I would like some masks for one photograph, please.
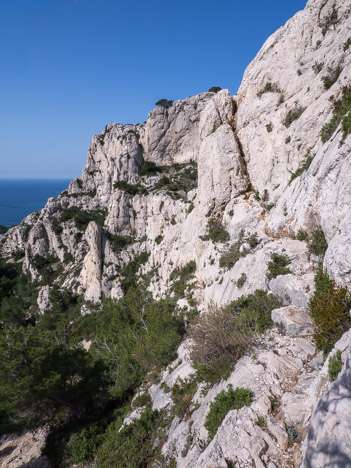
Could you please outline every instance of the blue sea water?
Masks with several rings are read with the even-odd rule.
[[[0,225],[9,226],[19,224],[27,215],[44,207],[49,197],[56,197],[64,190],[68,188],[70,179],[0,179]]]

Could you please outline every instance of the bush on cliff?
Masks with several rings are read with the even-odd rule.
[[[236,362],[249,351],[250,347],[255,343],[259,334],[263,333],[272,325],[271,314],[272,310],[281,306],[280,300],[274,295],[261,290],[257,290],[252,294],[240,298],[222,309],[212,305],[207,313],[201,315],[189,326],[188,335],[194,341],[191,350],[191,357],[194,366],[197,371],[197,379],[212,382],[217,382],[222,378],[228,376]]]
[[[337,287],[320,265],[315,278],[315,292],[309,303],[309,309],[315,324],[314,340],[318,349],[323,351],[325,356],[330,352],[335,344],[346,331],[350,329],[351,325],[350,311],[351,307],[351,293],[345,288]]]

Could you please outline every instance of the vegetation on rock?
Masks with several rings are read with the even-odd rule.
[[[321,264],[315,277],[315,292],[309,303],[309,309],[315,324],[314,339],[318,350],[322,350],[326,356],[332,349],[334,345],[351,326],[351,320],[349,312],[351,307],[351,293],[345,288],[337,287],[324,271]]]
[[[211,218],[208,222],[208,228],[209,236],[210,240],[214,243],[221,242],[225,242],[229,240],[230,238],[229,234],[220,221],[216,220],[215,218]]]
[[[209,436],[209,440],[212,440],[228,412],[235,409],[239,409],[245,406],[249,406],[252,402],[253,394],[251,390],[243,388],[237,388],[234,390],[232,385],[229,385],[227,391],[224,390],[220,392],[210,406],[210,410],[206,417],[205,426],[208,431]]]
[[[287,266],[291,263],[291,259],[290,259],[284,254],[271,253],[271,260],[268,264],[268,269],[267,278],[270,279],[275,278],[280,275],[285,275],[291,273],[291,271]]]
[[[334,355],[329,358],[328,365],[328,377],[331,382],[336,380],[339,374],[342,369],[342,363],[341,352],[339,349]]]
[[[197,379],[212,382],[217,382],[221,379],[227,377],[232,370],[235,364],[254,344],[259,334],[263,333],[274,324],[271,319],[271,311],[281,306],[280,300],[274,295],[261,290],[257,290],[252,294],[241,298],[222,308],[212,306],[207,313],[197,317],[188,329],[188,334],[194,344],[191,350],[191,357],[194,366],[197,371]]]

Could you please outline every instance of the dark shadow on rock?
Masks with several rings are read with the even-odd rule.
[[[32,460],[28,463],[21,465],[20,468],[52,468],[52,466],[49,460],[46,456],[43,456]]]
[[[345,434],[339,433],[336,440],[335,435],[328,432],[328,424],[331,418],[337,418],[340,422],[347,418],[351,418],[351,414],[343,414],[340,408],[344,408],[344,405],[337,405],[346,399],[346,401],[351,399],[351,357],[348,357],[344,371],[331,387],[327,393],[322,396],[312,416],[311,423],[306,442],[306,450],[302,466],[305,468],[321,468],[318,464],[322,458],[324,462],[323,468],[351,468],[351,452],[345,453],[341,446],[347,447],[349,434]],[[327,440],[331,438],[334,436],[334,440]]]
[[[17,446],[8,446],[4,448],[5,449],[0,450],[0,458],[4,457],[12,453],[13,451],[16,447]]]

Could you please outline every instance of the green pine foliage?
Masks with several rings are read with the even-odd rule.
[[[323,351],[325,356],[331,351],[335,344],[341,337],[351,326],[351,320],[349,312],[351,307],[351,293],[345,288],[337,287],[320,265],[315,278],[315,292],[309,303],[309,309],[315,324],[314,339],[317,349]]]
[[[312,235],[312,237],[309,243],[309,251],[315,255],[322,257],[324,257],[326,251],[328,247],[328,245],[323,232],[322,230],[316,230]]]
[[[342,369],[342,363],[341,352],[339,349],[334,355],[329,358],[328,365],[328,375],[329,381],[333,382],[334,381],[336,380],[339,374]]]
[[[225,242],[229,240],[230,238],[229,234],[220,221],[216,220],[215,218],[211,218],[208,222],[208,228],[209,236],[210,240],[214,243],[221,242]]]
[[[280,275],[285,275],[291,273],[291,271],[287,266],[291,263],[291,259],[284,254],[271,253],[271,260],[268,264],[268,269],[267,278],[270,279],[275,278]]]
[[[343,136],[343,141],[351,132],[351,119],[350,115],[351,105],[351,86],[344,86],[342,89],[341,97],[337,100],[333,102],[333,116],[331,120],[322,127],[321,134],[321,139],[323,143],[329,140],[332,136],[340,123],[342,128]]]
[[[53,223],[53,230],[63,231],[60,228],[60,224],[68,221],[73,220],[78,230],[84,231],[88,225],[90,221],[94,221],[101,226],[103,226],[107,215],[107,210],[101,210],[89,211],[83,210],[76,206],[72,206],[63,210],[61,213],[59,220]]]
[[[244,388],[237,388],[234,390],[232,385],[229,385],[227,391],[224,390],[220,392],[210,406],[210,410],[206,417],[205,426],[208,431],[209,440],[212,440],[228,412],[235,409],[239,409],[245,406],[249,406],[252,402],[253,394],[251,390]]]

